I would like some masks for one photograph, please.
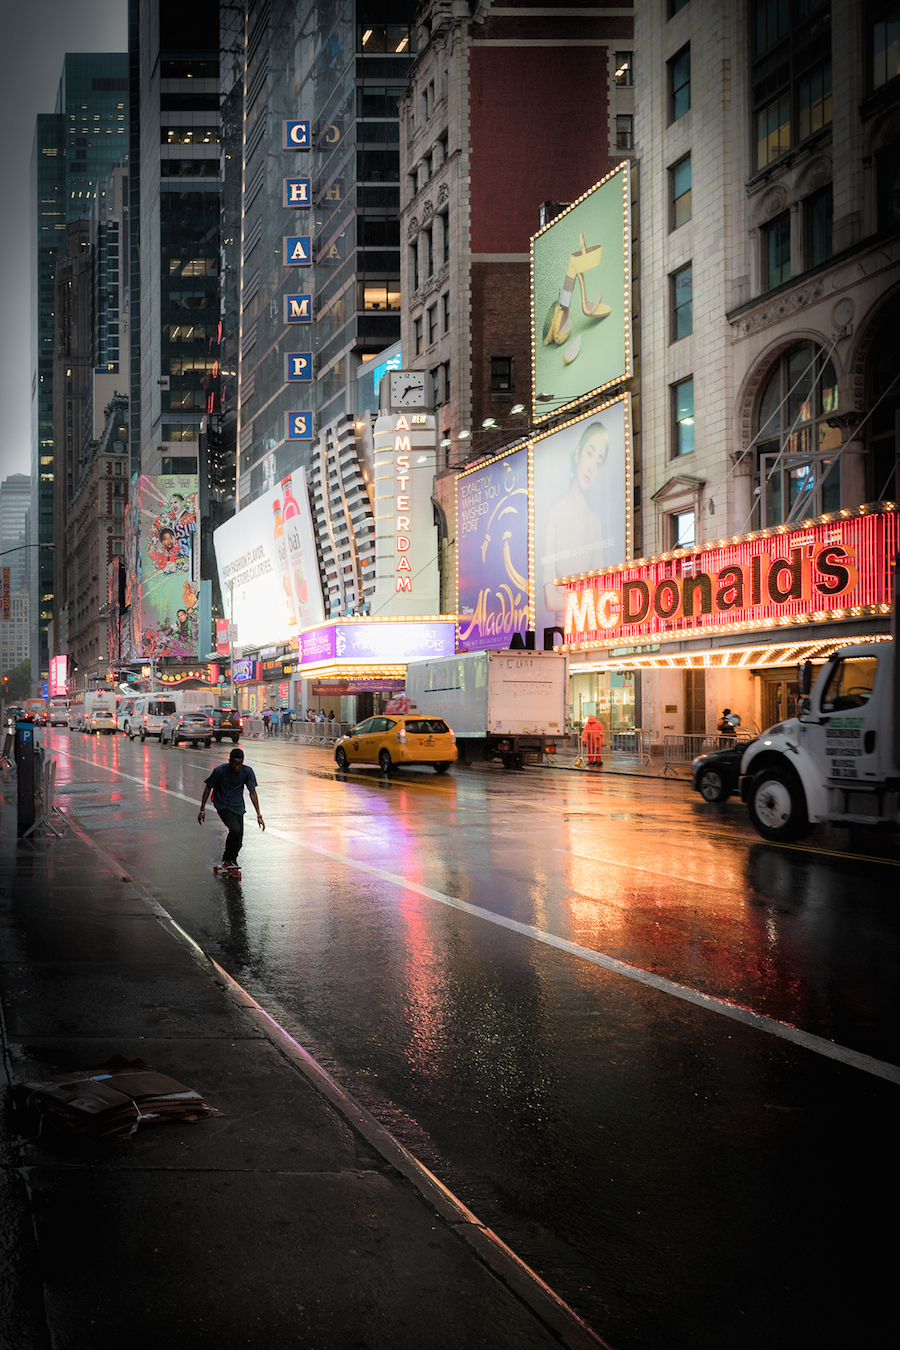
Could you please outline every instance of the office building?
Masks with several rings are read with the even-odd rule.
[[[12,474],[0,483],[0,552],[17,549],[4,558],[1,565],[10,569],[10,593],[27,595],[29,588],[30,549],[21,547],[29,542],[29,518],[31,499],[31,477],[26,474]]]
[[[31,169],[31,198],[33,211],[32,304],[36,343],[32,353],[33,424],[31,529],[34,543],[54,543],[54,405],[53,372],[55,332],[55,279],[57,262],[65,253],[67,224],[88,216],[98,183],[104,182],[115,164],[122,161],[127,151],[127,66],[125,54],[71,54],[65,56],[54,112],[37,117]],[[36,683],[49,674],[48,629],[53,617],[53,561],[51,551],[35,549],[31,569],[31,640],[32,674]]]
[[[900,30],[896,5],[837,0],[755,0],[743,7],[712,0],[650,0],[635,9],[634,66],[637,250],[640,308],[634,319],[639,348],[640,510],[635,512],[633,556],[647,561],[631,578],[649,585],[651,568],[666,567],[686,595],[727,565],[769,575],[760,606],[740,590],[697,599],[685,614],[645,625],[638,631],[607,612],[609,636],[589,640],[594,676],[579,676],[578,704],[600,706],[610,673],[640,672],[643,724],[659,735],[708,733],[725,705],[742,714],[745,725],[769,726],[796,709],[798,660],[819,659],[840,643],[887,638],[891,597],[882,555],[893,539],[900,378]],[[823,558],[848,564],[847,577],[808,573]],[[870,589],[862,601],[846,578],[857,573]],[[626,644],[632,649],[625,661],[609,654]],[[783,596],[789,576],[795,597]]]

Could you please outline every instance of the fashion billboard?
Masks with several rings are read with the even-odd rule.
[[[533,443],[535,631],[541,640],[545,627],[563,628],[566,604],[565,587],[556,584],[557,579],[621,562],[628,555],[628,483],[630,475],[629,400],[627,396],[601,406],[593,413]]]
[[[508,646],[514,633],[524,634],[529,627],[530,599],[529,593],[528,492],[529,451],[526,447],[459,475],[456,480],[457,520],[457,606],[460,649],[474,651]]]
[[[810,623],[889,612],[892,592],[891,564],[900,544],[900,517],[893,506],[861,508],[863,513],[845,518],[826,516],[792,532],[779,527],[702,548],[676,550],[651,563],[642,561],[630,567],[609,569],[591,577],[572,577],[566,582],[564,642],[586,648],[650,638],[696,636],[762,628],[774,639],[778,622]]]
[[[243,648],[282,643],[297,635],[299,629],[324,621],[325,613],[304,468],[284,476],[280,484],[251,503],[214,532],[214,544],[223,602],[237,628],[237,640]]]
[[[629,268],[628,165],[621,165],[532,238],[532,323],[534,414],[536,421],[557,412],[592,393],[599,392],[631,374]]]
[[[140,656],[145,657],[181,657],[193,660],[198,659],[198,587],[199,543],[197,536],[197,475],[142,475],[138,481],[140,582],[139,587],[140,627]]]

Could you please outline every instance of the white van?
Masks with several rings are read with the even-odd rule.
[[[128,736],[129,728],[132,720],[135,705],[140,695],[127,695],[122,697],[118,707],[117,716],[117,721],[118,729]]]
[[[165,719],[175,713],[181,711],[181,694],[175,690],[171,692],[140,695],[135,701],[129,724],[128,735],[132,741],[137,735],[142,743],[148,737],[155,737],[159,740]]]

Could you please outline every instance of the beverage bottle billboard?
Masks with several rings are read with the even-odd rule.
[[[294,604],[287,547],[284,532],[281,503],[278,499],[273,502],[274,524],[274,539],[276,550],[278,555],[288,616],[288,622],[290,626],[296,625],[297,621]]]
[[[316,618],[311,600],[309,583],[310,567],[303,548],[301,529],[302,518],[300,506],[293,493],[292,479],[289,474],[281,482],[283,502],[282,517],[289,559],[289,565],[300,624],[315,622]]]

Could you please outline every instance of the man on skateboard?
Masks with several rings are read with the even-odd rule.
[[[217,766],[206,780],[198,820],[200,824],[204,824],[206,803],[212,793],[214,807],[228,831],[222,861],[222,871],[233,873],[239,872],[237,857],[242,845],[245,808],[244,787],[248,789],[251,800],[256,810],[259,827],[264,831],[265,825],[260,810],[257,792],[257,781],[253,770],[244,764],[244,753],[238,746],[231,750],[228,763]]]

